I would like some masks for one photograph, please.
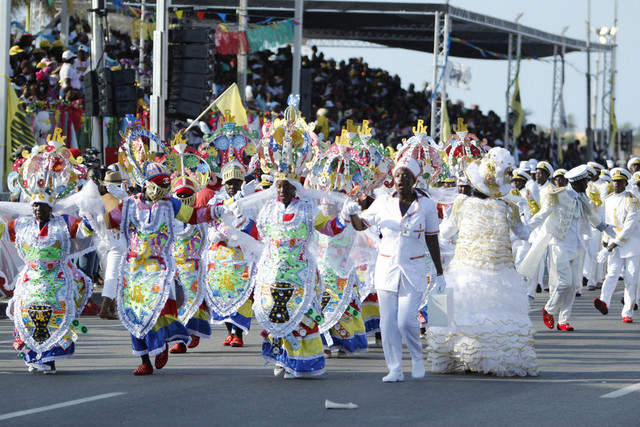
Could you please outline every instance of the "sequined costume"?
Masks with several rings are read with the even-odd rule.
[[[321,305],[324,322],[320,326],[323,342],[328,349],[337,349],[346,353],[350,353],[366,351],[368,347],[365,328],[357,285],[359,280],[356,268],[350,256],[356,237],[356,231],[349,227],[338,236],[334,237],[323,235],[318,236],[318,249],[317,253],[318,267],[324,287],[321,297]]]
[[[70,250],[70,239],[85,238],[93,234],[91,226],[85,221],[66,215],[52,217],[45,225],[32,217],[23,217],[9,223],[7,228],[9,237],[15,244],[19,254],[26,264],[18,275],[14,296],[11,302],[15,332],[14,348],[18,351],[28,365],[40,370],[49,370],[43,365],[48,362],[71,357],[74,353],[78,332],[86,333],[86,329],[77,320],[91,295],[93,283],[69,260]]]
[[[185,224],[179,221],[174,221],[175,242],[173,248],[173,254],[176,264],[176,277],[178,282],[184,290],[184,302],[178,311],[179,319],[187,328],[190,335],[208,339],[211,335],[208,309],[204,301],[205,295],[205,275],[206,271],[202,257],[206,244],[206,226],[202,224],[195,225]]]
[[[340,233],[343,227],[336,219],[329,221],[329,217],[319,214],[316,205],[308,200],[293,199],[288,206],[277,200],[271,200],[261,209],[257,222],[257,229],[265,247],[259,262],[255,283],[253,310],[256,318],[270,336],[263,342],[262,355],[267,362],[273,362],[294,377],[316,376],[324,373],[325,362],[319,328],[323,321],[321,314],[320,283],[316,260],[310,248],[316,230],[330,236]]]
[[[174,219],[190,224],[214,221],[210,208],[192,208],[171,197],[166,197],[154,203],[147,201],[143,193],[126,199],[118,207],[107,214],[108,224],[111,228],[120,228],[123,238],[128,244],[128,249],[121,266],[122,275],[118,283],[117,301],[119,316],[123,324],[131,334],[133,351],[137,355],[157,355],[163,352],[166,343],[179,342],[188,343],[190,338],[187,329],[179,320],[175,297],[170,297],[176,274],[176,262],[171,252],[176,238],[173,226]]]

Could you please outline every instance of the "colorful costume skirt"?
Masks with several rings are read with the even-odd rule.
[[[190,334],[186,327],[179,321],[176,301],[172,299],[168,299],[158,319],[152,329],[142,338],[137,338],[131,335],[133,354],[141,356],[147,354],[154,356],[163,352],[166,344],[172,344],[178,342],[189,344],[190,340]]]

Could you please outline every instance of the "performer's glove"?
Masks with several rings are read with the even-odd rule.
[[[107,188],[108,193],[109,193],[120,200],[125,200],[128,196],[127,192],[119,186],[117,186],[114,184],[108,184],[106,188]]]
[[[360,206],[354,201],[350,199],[349,199],[344,202],[343,206],[342,211],[343,216],[348,219],[351,215],[356,215],[360,213]]]
[[[606,260],[609,254],[608,252],[609,252],[607,248],[605,247],[598,252],[597,257],[597,263],[604,263]]]
[[[213,207],[212,206],[212,211],[213,215],[216,219],[220,219],[229,212],[229,210],[226,205],[217,205]]]
[[[243,197],[245,197],[255,192],[259,185],[259,182],[255,179],[251,181],[247,183],[248,182],[243,182],[240,193],[241,193]]]
[[[435,292],[439,294],[443,294],[446,287],[446,284],[445,279],[443,275],[437,275],[435,279]]]

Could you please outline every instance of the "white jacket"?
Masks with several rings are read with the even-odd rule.
[[[429,198],[418,193],[418,197],[410,207],[405,215],[401,215],[399,203],[396,192],[377,198],[374,202],[365,212],[362,217],[368,226],[378,225],[382,235],[376,265],[374,282],[377,290],[397,291],[400,279],[403,274],[407,280],[416,292],[424,292],[427,287],[427,264],[425,235],[434,235],[439,233],[439,227],[436,203]]]
[[[621,258],[627,258],[640,255],[640,202],[637,197],[632,194],[628,191],[624,191],[620,194],[612,193],[606,197],[604,202],[606,219],[607,223],[611,224],[615,227],[616,235],[612,241],[618,245],[619,254]]]

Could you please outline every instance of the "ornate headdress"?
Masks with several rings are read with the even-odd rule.
[[[26,151],[22,152],[23,158],[16,160],[13,165],[13,171],[8,180],[16,182],[23,191],[31,197],[31,203],[44,203],[52,207],[57,200],[67,196],[77,189],[80,180],[86,177],[86,169],[82,164],[82,157],[74,157],[71,152],[65,145],[65,136],[62,136],[60,128],[56,128],[53,135],[47,136],[47,145],[34,146],[30,153]],[[13,187],[12,192],[18,189]]]
[[[212,174],[219,176],[224,166],[229,162],[236,160],[244,164],[244,153],[250,157],[256,155],[256,147],[255,142],[259,136],[257,132],[245,130],[244,127],[236,125],[234,116],[231,116],[230,110],[225,110],[225,122],[212,134],[204,137],[204,142],[198,148],[198,153],[208,164]]]
[[[143,127],[139,121],[132,121],[121,134],[122,139],[120,144],[119,163],[122,169],[129,174],[138,185],[143,187],[145,183],[151,176],[156,174],[157,165],[149,152],[149,148],[144,143],[142,137],[145,137],[157,144],[162,151],[166,153],[168,151],[165,143],[160,138]]]
[[[363,194],[368,194],[384,183],[388,186],[393,185],[388,178],[393,162],[388,154],[388,149],[384,149],[378,141],[372,138],[371,130],[368,126],[369,122],[365,120],[361,126],[355,127],[352,120],[347,120],[347,127],[342,129],[341,136],[326,150],[315,158],[310,168],[310,172],[305,183],[314,188],[329,191],[336,191],[343,192],[354,199]]]
[[[501,197],[509,193],[511,189],[511,178],[513,169],[515,165],[515,160],[509,151],[501,147],[494,147],[480,160],[471,161],[467,166],[465,173],[472,185],[479,191],[487,196],[496,198]]]
[[[453,127],[455,133],[449,138],[444,147],[444,150],[448,156],[448,160],[450,173],[455,171],[455,175],[462,176],[464,172],[471,161],[479,159],[489,150],[486,139],[480,141],[477,136],[469,132],[467,127],[464,123],[464,119],[458,117],[458,125]]]
[[[406,167],[412,171],[416,177],[416,181],[423,181],[428,184],[436,180],[442,169],[442,159],[435,142],[431,137],[427,135],[427,126],[425,126],[423,120],[418,120],[417,126],[413,127],[414,135],[408,139],[404,139],[398,150],[396,157],[396,164],[394,168]]]
[[[284,179],[297,181],[308,172],[307,164],[312,158],[314,152],[313,147],[318,144],[318,137],[313,131],[316,122],[307,124],[298,110],[299,95],[290,95],[288,99],[288,107],[284,110],[284,119],[277,119],[263,126],[263,136],[258,149],[258,155],[260,159],[261,169],[266,173],[272,173],[275,180]]]

